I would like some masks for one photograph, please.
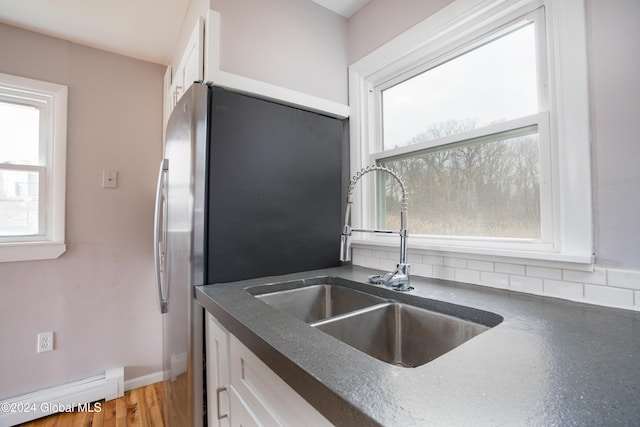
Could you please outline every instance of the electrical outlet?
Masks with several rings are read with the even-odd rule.
[[[37,351],[38,353],[50,351],[54,350],[54,332],[44,332],[38,334],[37,339],[38,337],[37,346]]]

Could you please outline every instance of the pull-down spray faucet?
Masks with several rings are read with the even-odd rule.
[[[372,233],[395,234],[399,234],[400,238],[400,260],[395,270],[382,276],[373,276],[369,278],[371,283],[382,284],[398,291],[407,291],[413,289],[410,285],[409,270],[409,264],[407,264],[407,238],[408,234],[407,227],[407,205],[408,205],[404,183],[395,171],[384,166],[370,165],[360,170],[353,178],[348,188],[347,203],[345,214],[345,218],[343,231],[341,235],[340,250],[340,261],[346,262],[351,260],[351,231]],[[357,183],[364,175],[374,171],[385,172],[391,175],[399,183],[402,194],[401,200],[400,221],[400,231],[372,229],[352,229],[350,225],[350,218],[351,208],[353,201],[353,191]]]

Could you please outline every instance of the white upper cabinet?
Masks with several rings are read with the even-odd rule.
[[[180,98],[194,81],[204,81],[213,83],[218,86],[233,90],[250,94],[261,98],[339,118],[349,118],[349,106],[340,103],[289,88],[257,80],[225,71],[220,69],[220,53],[221,47],[220,26],[220,13],[209,9],[206,13],[206,21],[203,16],[199,16],[190,38],[184,49],[178,66],[173,69],[168,68],[165,77],[164,112],[164,128],[171,112]]]
[[[171,112],[184,92],[196,81],[202,81],[204,77],[204,18],[198,18],[195,27],[185,48],[178,66],[172,74],[170,67],[168,67],[165,77],[164,114],[164,125],[165,127]],[[167,89],[167,73],[170,77],[170,84]]]

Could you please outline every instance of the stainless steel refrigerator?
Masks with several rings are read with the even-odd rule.
[[[182,97],[172,112],[167,125],[164,158],[161,162],[157,187],[154,242],[158,292],[163,315],[164,405],[166,427],[206,425],[203,309],[194,299],[194,286],[233,281],[329,267],[338,265],[338,243],[341,228],[342,196],[346,175],[343,170],[343,157],[346,150],[344,121],[205,84],[195,83]]]

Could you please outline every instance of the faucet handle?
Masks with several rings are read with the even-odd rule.
[[[405,263],[399,263],[393,272],[387,273],[383,278],[385,285],[397,291],[409,291],[415,289],[410,286],[410,277],[409,275],[410,265]]]
[[[412,291],[414,288],[410,286],[409,270],[410,266],[409,264],[398,264],[395,270],[384,275],[373,275],[368,277],[369,284],[379,285],[383,285],[397,291]]]

